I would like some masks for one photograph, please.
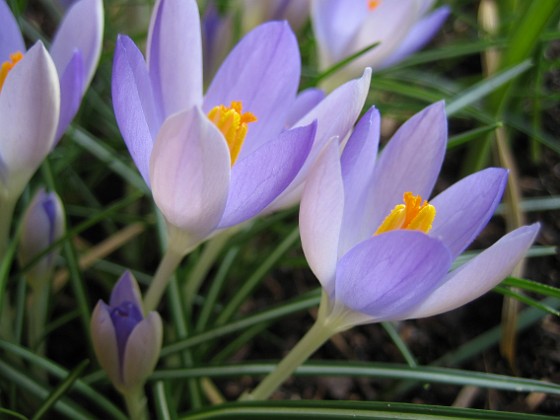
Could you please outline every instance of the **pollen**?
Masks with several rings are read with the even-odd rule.
[[[431,230],[433,221],[435,217],[436,213],[435,207],[424,200],[418,195],[414,196],[411,192],[405,192],[403,196],[403,204],[397,204],[380,225],[374,235],[376,235],[390,231],[400,229],[411,230],[415,230],[427,233]]]
[[[257,121],[256,116],[250,112],[242,113],[242,103],[239,101],[232,101],[229,107],[222,105],[212,108],[208,114],[209,119],[213,122],[224,136],[230,151],[231,165],[233,166],[238,156],[248,131],[248,124]]]
[[[10,54],[10,59],[2,64],[0,68],[0,92],[9,73],[18,62],[23,58],[23,54],[18,51],[17,52]]]
[[[367,8],[371,11],[375,10],[380,4],[381,2],[381,0],[367,0]]]

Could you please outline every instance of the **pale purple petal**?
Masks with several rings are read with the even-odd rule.
[[[150,79],[143,56],[130,38],[120,35],[117,41],[113,63],[112,86],[112,97],[114,110],[117,122],[131,156],[147,184],[150,185],[149,174],[149,161],[152,147],[162,121],[156,110]]]
[[[373,233],[395,205],[402,203],[403,194],[408,191],[428,199],[438,176],[444,157],[447,140],[447,121],[443,102],[437,102],[415,115],[402,125],[382,151],[376,166],[372,191],[366,205],[371,213],[368,229]]]
[[[158,0],[154,8],[148,39],[147,59],[155,97],[164,116],[168,116],[179,111],[202,105],[202,63],[201,34],[198,8],[196,2],[191,0]]]
[[[344,210],[344,218],[339,246],[339,255],[343,254],[358,243],[372,236],[372,233],[364,229],[365,221],[371,218],[370,209],[366,208],[367,191],[371,188],[380,136],[380,116],[378,110],[372,107],[360,120],[356,126],[345,147],[341,158],[342,174],[344,182],[345,203]]]
[[[228,201],[219,227],[223,228],[235,225],[255,216],[269,204],[287,187],[297,174],[305,161],[311,148],[316,130],[316,123],[309,126],[297,128],[283,132],[275,139],[268,142],[233,166]]]
[[[424,300],[441,282],[450,267],[452,260],[448,250],[441,242],[420,232],[403,230],[388,232],[371,238],[359,244],[342,257],[337,266],[334,299],[355,311],[367,314],[377,321],[399,319],[413,307]]]
[[[110,297],[110,306],[114,307],[119,305],[124,302],[128,301],[133,303],[138,307],[142,308],[142,299],[139,287],[133,275],[127,270],[120,278],[113,288]]]
[[[17,22],[5,0],[0,0],[0,64],[9,60],[10,55],[18,51],[24,54],[26,50],[25,44]]]
[[[315,88],[308,88],[297,95],[296,99],[288,113],[284,126],[286,128],[291,127],[312,109],[318,105],[324,98],[324,93],[321,89]]]
[[[516,229],[503,237],[497,242],[467,263],[447,275],[444,283],[438,288],[423,302],[411,312],[407,314],[406,319],[421,318],[435,315],[455,309],[479,297],[493,288],[512,272],[514,268],[525,255],[533,242],[539,230],[539,224],[535,224]]]
[[[122,367],[123,375],[123,382],[126,387],[136,387],[141,386],[153,371],[157,363],[162,343],[163,333],[163,328],[161,318],[157,312],[150,312],[143,321],[136,325],[128,338],[124,355],[124,362]]]
[[[61,96],[60,103],[60,114],[56,136],[55,135],[56,142],[61,138],[68,126],[78,111],[81,101],[81,97],[82,87],[84,83],[84,66],[82,57],[80,51],[76,50],[71,60],[66,67],[64,73],[60,75],[60,92]]]
[[[332,140],[325,149],[310,172],[305,187],[301,202],[299,223],[300,227],[300,233],[304,254],[311,269],[320,282],[322,286],[331,296],[334,292],[334,278],[338,256],[338,244],[344,209],[344,190],[341,173],[338,143]]]
[[[60,25],[52,43],[50,52],[58,72],[59,77],[65,73],[67,67],[72,60],[76,50],[80,51],[83,61],[83,84],[80,95],[84,93],[94,75],[100,55],[102,43],[104,20],[103,4],[102,0],[82,0],[75,3],[68,11]]]
[[[91,335],[93,345],[96,356],[99,363],[113,384],[117,386],[122,383],[115,329],[110,314],[110,307],[100,300],[97,304],[92,314],[90,325]]]
[[[416,23],[411,29],[404,40],[401,43],[383,62],[380,68],[385,68],[393,65],[425,46],[438,32],[450,13],[450,7],[444,6],[436,10]]]
[[[41,42],[37,42],[24,56],[22,60],[11,70],[6,79],[0,97],[0,155],[4,168],[3,179],[5,188],[15,195],[19,195],[32,175],[51,149],[53,144],[59,117],[60,96],[59,83],[55,67],[46,50]]]
[[[434,198],[430,203],[436,208],[436,215],[430,235],[439,239],[449,248],[454,258],[460,254],[476,237],[489,221],[499,203],[506,185],[508,175],[507,170],[500,168],[488,168],[464,178]]]
[[[190,110],[181,112],[167,119],[161,129],[153,149],[150,164],[150,177],[154,200],[169,223],[199,239],[205,238],[218,224],[222,216],[226,203],[230,178],[230,159],[229,150],[223,137],[214,124],[205,117],[199,108],[195,107]]]
[[[110,307],[110,313],[112,322],[115,329],[116,338],[120,362],[122,367],[127,342],[130,335],[135,328],[143,319],[142,308],[129,301],[124,301],[118,305]]]
[[[218,71],[205,96],[203,109],[207,114],[214,106],[223,105],[229,106],[232,101],[242,101],[243,111],[252,112],[258,120],[250,125],[240,157],[246,156],[258,148],[273,133],[278,133],[283,128],[289,111],[295,99],[300,77],[300,59],[297,41],[287,22],[271,22],[260,26],[245,36],[228,56]]]

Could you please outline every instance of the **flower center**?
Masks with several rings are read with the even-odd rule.
[[[248,124],[257,121],[256,117],[253,113],[249,112],[242,113],[242,103],[239,101],[232,101],[230,107],[222,105],[217,106],[211,109],[208,114],[209,119],[213,122],[224,136],[230,150],[231,164],[233,166],[241,149],[248,130]]]
[[[435,217],[436,213],[435,207],[424,200],[423,203],[420,195],[415,196],[410,192],[405,192],[403,196],[403,204],[396,205],[393,209],[380,225],[374,235],[376,235],[390,231],[399,229],[416,230],[427,233],[431,230],[433,221]]]
[[[367,0],[367,8],[371,11],[375,10],[380,4],[381,2],[381,0]]]
[[[11,59],[3,63],[0,68],[0,91],[2,90],[5,80],[9,73],[18,62],[23,58],[23,54],[18,51],[9,55]]]

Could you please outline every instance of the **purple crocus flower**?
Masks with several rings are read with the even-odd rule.
[[[424,46],[437,32],[449,14],[449,8],[445,6],[430,12],[435,0],[405,0],[399,1],[377,0],[313,0],[311,15],[314,32],[318,43],[320,66],[321,70],[328,68],[374,43],[379,42],[378,46],[366,53],[337,72],[338,81],[358,75],[364,67],[369,66],[376,70],[393,65]]]
[[[58,126],[55,139],[59,140],[78,110],[82,98],[93,77],[100,55],[103,30],[103,5],[102,0],[81,0],[74,3],[68,10],[60,25],[50,48],[50,53],[57,70],[60,83],[60,112]],[[0,0],[0,63],[8,61],[11,55],[15,53],[24,54],[26,50],[24,40],[14,17],[4,0]]]
[[[158,360],[162,342],[162,322],[158,312],[151,312],[144,316],[142,310],[142,302],[140,292],[136,281],[130,272],[125,272],[114,287],[110,297],[109,306],[100,300],[95,307],[91,320],[91,334],[94,348],[98,361],[116,388],[122,393],[126,393],[133,389],[143,386],[147,377],[151,374]]]
[[[119,127],[136,166],[151,189],[155,201],[171,228],[178,229],[189,237],[185,248],[194,246],[218,229],[228,228],[255,216],[273,204],[280,206],[278,196],[296,190],[301,184],[309,162],[332,136],[344,137],[355,121],[365,100],[369,85],[370,73],[341,87],[337,94],[318,103],[323,97],[319,90],[308,90],[296,96],[300,75],[300,60],[297,40],[286,22],[273,22],[260,26],[243,38],[226,59],[203,96],[201,35],[198,9],[195,0],[159,0],[155,6],[149,31],[146,61],[131,39],[122,35],[117,40],[113,70],[113,103]]]
[[[395,134],[376,161],[371,158],[378,153],[380,114],[373,108],[367,112],[357,125],[340,157],[337,143],[332,143],[327,147],[308,178],[301,204],[300,227],[303,248],[310,267],[321,283],[327,298],[328,317],[339,331],[356,324],[426,317],[454,309],[478,297],[492,288],[508,275],[530,247],[539,229],[538,224],[517,228],[461,267],[450,271],[453,262],[480,232],[493,214],[504,190],[508,172],[500,168],[490,168],[466,177],[435,197],[429,203],[423,199],[430,196],[442,164],[447,140],[447,128],[444,104],[440,102],[428,107],[408,120]]]

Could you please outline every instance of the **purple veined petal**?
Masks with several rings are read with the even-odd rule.
[[[105,303],[99,300],[92,314],[90,326],[93,347],[99,363],[113,384],[118,387],[122,382],[115,329],[110,314],[110,309]]]
[[[401,230],[388,232],[371,238],[357,245],[341,258],[337,266],[334,299],[355,311],[370,315],[375,322],[399,319],[426,298],[434,289],[440,285],[451,265],[451,255],[443,243],[420,232]]]
[[[233,40],[233,20],[231,15],[222,15],[219,11],[215,2],[208,2],[201,21],[201,33],[203,57],[203,63],[204,79],[208,82],[218,69],[221,63],[231,48]]]
[[[4,166],[2,175],[6,177],[4,187],[12,194],[19,195],[35,171],[51,149],[54,141],[54,137],[59,118],[60,92],[58,77],[53,63],[42,43],[38,41],[24,56],[22,60],[11,70],[6,79],[0,95],[0,155]]]
[[[83,84],[79,95],[83,95],[86,89],[89,85],[94,75],[101,52],[104,21],[104,17],[103,4],[102,0],[81,0],[72,5],[64,17],[53,40],[50,52],[60,77],[64,74],[68,65],[73,59],[76,50],[80,51],[83,61]]]
[[[143,56],[131,39],[121,34],[117,40],[113,64],[112,83],[112,97],[114,110],[117,122],[131,156],[147,184],[150,185],[149,172],[149,161],[154,142],[162,122],[162,117],[158,114],[153,95],[151,83]]]
[[[325,149],[310,172],[302,196],[299,219],[300,233],[304,253],[311,269],[327,293],[332,296],[335,287],[334,280],[338,255],[338,245],[344,210],[344,189],[340,165],[339,149],[337,141],[333,140]]]
[[[125,271],[113,288],[110,299],[110,306],[115,307],[126,301],[131,302],[141,309],[142,307],[142,300],[140,290],[134,276],[129,271]]]
[[[428,298],[412,311],[404,319],[422,318],[446,312],[457,308],[481,296],[493,288],[512,272],[514,268],[525,255],[539,231],[539,224],[534,224],[516,229],[503,237],[493,245],[465,264],[447,275],[445,280],[439,288],[432,292]]]
[[[447,140],[447,123],[444,105],[442,101],[431,105],[415,115],[402,125],[382,151],[376,165],[373,184],[366,206],[371,212],[371,216],[368,220],[368,229],[373,233],[395,205],[402,203],[403,194],[408,191],[423,198],[428,199],[437,179],[444,157]]]
[[[349,54],[348,48],[355,38],[368,13],[366,1],[330,0],[313,0],[311,12],[314,32],[318,43],[321,66],[323,69],[330,66],[341,60]]]
[[[161,318],[157,312],[150,312],[143,321],[137,324],[129,336],[124,354],[123,367],[123,382],[125,387],[135,387],[142,386],[147,378],[153,371],[157,363],[162,343],[163,334],[163,330]]]
[[[301,127],[282,132],[276,139],[268,142],[233,166],[230,186],[229,195],[223,218],[219,226],[221,228],[230,227],[254,217],[276,198],[291,182],[300,170],[307,157],[312,145],[316,130],[316,123],[305,127]]]
[[[314,144],[306,162],[298,175],[282,195],[269,206],[268,210],[272,211],[289,207],[296,204],[300,199],[306,177],[312,166],[327,143],[336,137],[341,141],[349,134],[361,111],[368,93],[371,76],[371,69],[365,69],[362,77],[348,82],[336,89],[294,125],[297,126],[307,125],[316,120],[318,124]]]
[[[116,306],[111,306],[110,313],[111,318],[115,331],[120,364],[121,368],[123,365],[125,351],[129,337],[133,331],[143,319],[142,308],[129,301],[125,301]]]
[[[84,65],[80,50],[75,50],[74,54],[64,71],[60,76],[60,92],[61,96],[60,103],[60,113],[57,131],[55,137],[55,145],[60,139],[77,112],[81,103],[82,89],[84,82]]]
[[[202,55],[200,22],[197,4],[194,0],[158,0],[154,8],[148,36],[147,62],[156,100],[165,117],[169,116],[179,111],[202,105]]]
[[[150,175],[153,197],[168,223],[202,240],[215,229],[222,217],[228,195],[230,176],[230,154],[225,140],[214,124],[206,118],[197,106],[189,110],[176,114],[166,120],[161,129],[153,149],[150,164]]]
[[[356,126],[345,147],[341,157],[341,163],[344,186],[344,216],[339,245],[339,255],[343,255],[356,244],[372,236],[372,232],[364,229],[365,221],[370,218],[369,209],[365,207],[365,201],[367,197],[367,192],[371,187],[379,143],[381,119],[378,110],[372,107],[360,120]]]
[[[315,88],[308,88],[298,94],[291,108],[288,112],[284,126],[286,128],[291,127],[312,109],[318,105],[324,98],[324,93],[321,89]]]
[[[488,168],[464,178],[447,189],[430,201],[436,210],[436,215],[429,235],[440,239],[450,250],[454,258],[461,254],[487,224],[499,203],[506,185],[508,176],[507,170],[500,168]]]
[[[258,120],[250,124],[239,159],[243,158],[259,148],[270,135],[281,131],[289,111],[295,99],[300,77],[300,59],[297,39],[286,22],[271,22],[259,26],[244,37],[230,53],[218,71],[205,96],[203,109],[206,114],[214,107],[220,105],[229,106],[232,101],[241,101],[244,112],[252,112]]]
[[[9,60],[10,55],[18,51],[24,54],[26,50],[25,44],[17,22],[5,0],[0,0],[0,64]]]
[[[449,15],[451,11],[449,7],[445,6],[436,10],[416,23],[409,32],[406,37],[401,43],[383,62],[380,68],[384,68],[389,67],[399,62],[411,54],[419,50],[427,44],[437,33]]]

